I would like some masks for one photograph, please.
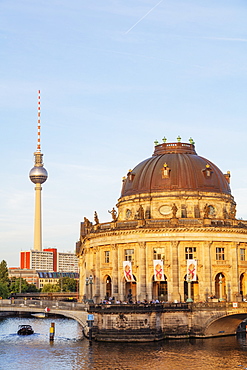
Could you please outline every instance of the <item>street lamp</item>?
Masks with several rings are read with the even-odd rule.
[[[188,297],[186,301],[187,302],[193,302],[193,300],[191,296],[191,283],[192,285],[191,279],[191,275],[190,272],[187,276],[188,292]]]
[[[61,282],[60,291],[63,292],[63,274],[61,271]]]
[[[89,303],[94,303],[92,297],[92,290],[93,278],[91,274],[89,278],[90,293],[90,298]]]
[[[87,276],[85,280],[86,280],[86,301],[88,301],[88,289],[89,279]]]
[[[22,287],[21,284],[22,276],[21,278],[22,274],[21,276],[21,271],[20,269],[20,274],[19,287],[19,293],[23,292],[22,291]]]
[[[223,291],[222,287],[223,289],[222,283],[223,285],[222,276],[220,273],[219,278],[219,300],[220,302],[224,300],[223,297]]]

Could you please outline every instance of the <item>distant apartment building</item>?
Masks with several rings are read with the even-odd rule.
[[[48,248],[41,251],[32,250],[26,251],[20,251],[20,269],[30,269],[47,271],[54,272],[78,272],[78,259],[75,253],[68,252],[66,253],[62,252],[58,252],[56,248]]]
[[[20,254],[20,268],[23,269],[43,270],[50,271],[54,271],[53,257],[53,253],[52,252],[42,251],[31,250],[27,251],[21,251]]]
[[[14,278],[19,279],[17,278],[21,278],[25,280],[30,284],[34,284],[38,289],[42,289],[44,285],[49,284],[57,284],[60,278],[68,277],[71,278],[78,280],[79,278],[79,274],[75,272],[55,272],[41,271],[37,271],[33,269],[8,268],[10,281]]]
[[[78,272],[78,256],[77,258],[76,254],[70,253],[60,253],[59,251],[57,259],[57,271],[62,272]]]
[[[39,276],[35,269],[26,269],[14,268],[10,268],[8,269],[9,279],[12,281],[13,278],[17,278],[16,279],[20,278],[25,280],[29,283],[27,284],[34,284],[38,289],[39,287]]]
[[[57,284],[59,280],[59,279],[64,278],[66,277],[76,279],[78,282],[79,278],[79,273],[71,272],[52,272],[38,271],[37,274],[38,275],[39,287],[40,288],[42,289],[44,285],[49,284]]]

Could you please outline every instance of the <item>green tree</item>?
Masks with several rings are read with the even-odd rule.
[[[29,283],[28,284],[26,292],[30,292],[28,293],[34,292],[38,292],[39,290],[36,286],[35,284]]]
[[[59,292],[60,290],[58,285],[57,284],[53,284],[49,283],[47,284],[45,284],[42,289],[41,292],[47,293],[48,292]]]
[[[7,299],[9,296],[9,288],[7,283],[1,282],[0,283],[0,297],[4,299]]]
[[[13,278],[13,279],[10,285],[10,292],[13,293],[22,293],[33,292],[37,292],[38,290],[35,285],[36,284],[29,284],[25,279],[21,278]]]
[[[60,278],[57,284],[58,284],[59,288],[59,291],[66,292],[76,292],[77,290],[77,283],[76,279],[75,279],[68,277],[62,277],[64,278]]]
[[[0,264],[0,282],[5,283],[9,283],[8,269],[7,264],[5,260],[2,260]]]

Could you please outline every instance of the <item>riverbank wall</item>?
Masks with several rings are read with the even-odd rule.
[[[93,314],[94,320],[92,330],[92,336],[96,341],[127,342],[141,342],[156,341],[164,339],[203,338],[220,336],[235,335],[239,324],[247,317],[247,304],[235,306],[231,303],[222,302],[222,303],[196,305],[188,303],[147,304],[107,305],[89,305],[88,313]]]

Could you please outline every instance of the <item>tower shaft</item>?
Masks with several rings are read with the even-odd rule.
[[[35,206],[34,225],[34,250],[41,251],[42,251],[42,219],[41,200],[41,194],[42,188],[41,184],[37,183],[35,187]]]

